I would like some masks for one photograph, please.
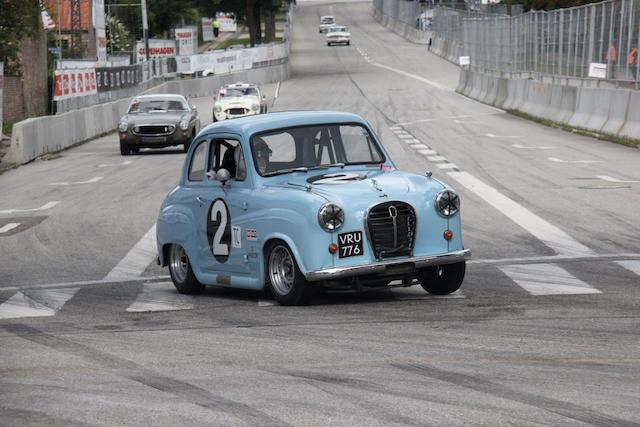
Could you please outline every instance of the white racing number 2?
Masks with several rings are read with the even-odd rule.
[[[210,247],[213,254],[217,261],[223,263],[227,261],[229,254],[231,239],[230,214],[227,206],[223,199],[217,199],[213,201],[209,211],[207,222],[207,235]]]

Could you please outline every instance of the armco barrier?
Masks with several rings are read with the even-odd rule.
[[[47,153],[58,151],[116,129],[119,120],[127,110],[130,99],[122,99],[117,101],[101,104],[53,116],[46,116],[28,119],[15,124],[12,131],[11,148],[3,160],[8,162],[23,164]],[[143,93],[178,93],[192,97],[209,96],[216,92],[221,85],[238,81],[248,81],[256,83],[267,83],[285,80],[289,77],[289,62],[268,67],[257,68],[226,75],[219,75],[197,79],[169,81],[152,88]]]
[[[597,88],[570,86],[523,79],[509,79],[465,69],[461,71],[457,92],[484,103],[508,110],[517,110],[536,117],[566,124],[578,128],[606,133],[640,140],[640,91],[609,88]]]

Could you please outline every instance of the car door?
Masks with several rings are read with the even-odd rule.
[[[249,273],[249,265],[247,256],[246,237],[247,222],[249,217],[249,202],[252,189],[250,179],[247,173],[240,141],[238,135],[217,134],[212,136],[209,142],[208,169],[202,190],[198,197],[202,231],[202,243],[206,248],[202,254],[202,268],[207,273],[227,273],[231,275]],[[227,169],[230,173],[230,179],[224,184],[215,178],[215,174],[222,168]]]

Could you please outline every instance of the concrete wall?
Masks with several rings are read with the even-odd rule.
[[[509,79],[461,68],[459,84],[456,91],[464,95],[495,107],[523,112],[535,117],[565,124],[576,128],[636,139],[640,139],[640,92],[630,89],[583,87],[541,82],[533,79]]]
[[[385,15],[382,11],[377,9],[374,7],[373,13],[374,19],[397,34],[412,42],[420,44],[428,44],[431,37],[431,32],[424,32],[412,27],[405,23],[400,21],[389,15]]]
[[[119,120],[126,112],[131,98],[127,98],[116,101],[97,105],[53,116],[45,116],[28,119],[15,124],[13,128],[11,146],[3,161],[24,164],[44,154],[58,151],[116,129]],[[267,83],[285,80],[290,76],[289,62],[282,64],[254,69],[226,75],[220,75],[196,79],[169,81],[147,90],[143,93],[178,93],[191,97],[211,96],[224,84],[239,81],[247,81],[257,83]]]

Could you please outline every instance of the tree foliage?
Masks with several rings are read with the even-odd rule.
[[[551,10],[570,7],[579,6],[592,3],[598,2],[601,0],[521,0],[513,3],[522,3],[525,11],[534,10]]]
[[[40,11],[39,2],[36,0],[0,0],[0,61],[5,62],[5,74],[10,75],[21,75],[21,60],[20,55],[21,41],[26,37],[36,36],[41,29],[39,18]]]

